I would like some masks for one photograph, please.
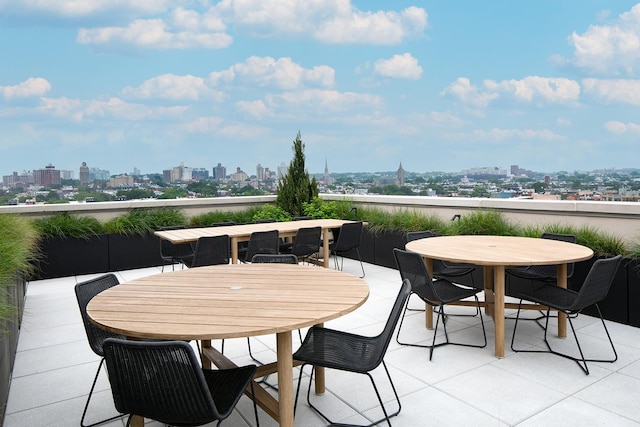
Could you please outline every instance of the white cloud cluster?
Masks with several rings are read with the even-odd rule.
[[[640,55],[640,4],[637,4],[628,11],[622,14],[610,25],[592,25],[582,34],[573,33],[569,38],[569,42],[574,46],[574,55],[569,61],[574,65],[590,73],[635,76],[639,75]]]
[[[552,141],[556,140],[565,140],[566,137],[553,132],[547,129],[536,130],[534,129],[504,129],[494,128],[487,131],[485,130],[477,130],[473,132],[473,135],[478,138],[496,141],[511,141],[519,139],[526,140],[536,139]]]
[[[38,110],[56,117],[66,118],[78,122],[88,119],[95,118],[114,119],[126,121],[151,120],[161,120],[174,117],[173,118],[181,116],[187,108],[182,106],[163,107],[129,103],[119,98],[111,98],[105,101],[99,100],[84,101],[84,100],[63,97],[59,98],[42,98],[42,104]]]
[[[609,103],[622,103],[636,106],[640,104],[640,80],[613,79],[607,80],[589,78],[582,81],[582,85],[586,93]]]
[[[170,0],[22,0],[18,1],[4,0],[0,2],[0,11],[18,15],[36,13],[50,14],[62,17],[73,18],[90,16],[98,14],[118,12],[120,14],[126,14],[130,13],[141,14],[152,14],[164,12],[170,4],[174,4],[177,2]]]
[[[141,85],[135,88],[131,87],[126,87],[123,91],[123,96],[141,99],[160,99],[183,100],[197,100],[203,97],[212,97],[220,101],[225,97],[222,93],[215,91],[206,85],[204,78],[190,75],[179,76],[172,74],[164,74],[144,81]]]
[[[604,124],[605,129],[610,132],[617,135],[628,134],[636,135],[640,135],[640,124],[634,123],[625,123],[618,121],[609,121]]]
[[[51,90],[51,84],[46,79],[38,77],[39,78],[30,78],[16,85],[10,86],[0,86],[0,93],[7,99],[31,97],[38,96],[42,96]]]
[[[375,62],[374,67],[374,71],[379,75],[387,77],[411,80],[419,80],[423,71],[422,67],[418,64],[418,60],[409,53],[405,53],[401,55],[395,55],[389,59],[381,59]]]

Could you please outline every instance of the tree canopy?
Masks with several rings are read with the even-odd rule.
[[[294,156],[290,164],[287,172],[278,183],[276,205],[289,213],[293,216],[299,216],[304,214],[304,208],[303,204],[311,202],[313,198],[318,196],[319,192],[318,186],[315,177],[311,179],[305,167],[304,143],[302,141],[300,132],[299,131],[293,143],[293,148]]]

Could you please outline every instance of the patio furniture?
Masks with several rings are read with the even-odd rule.
[[[338,236],[333,244],[329,245],[330,255],[334,255],[334,265],[336,269],[342,270],[345,255],[355,251],[361,266],[362,274],[361,278],[365,278],[365,273],[364,268],[360,254],[359,247],[361,243],[363,224],[360,220],[356,222],[345,222],[340,228]],[[338,257],[341,257],[342,261],[339,265],[338,261]]]
[[[504,345],[505,267],[534,265],[557,264],[558,286],[567,288],[566,273],[567,263],[590,259],[594,252],[589,248],[579,245],[555,240],[509,236],[469,235],[441,236],[409,242],[406,246],[408,250],[418,253],[425,257],[428,269],[431,267],[432,259],[439,259],[447,261],[469,263],[484,267],[485,300],[483,304],[493,317],[495,329],[495,356],[504,358]],[[566,319],[563,314],[558,317],[558,334],[562,337],[566,336]],[[432,327],[432,312],[427,309],[426,316],[427,327]]]
[[[477,293],[482,291],[478,289],[461,287],[446,279],[432,279],[420,254],[395,248],[394,255],[402,280],[408,280],[411,284],[412,294],[415,294],[430,306],[439,308],[431,345],[405,342],[400,341],[400,335],[406,312],[405,305],[396,336],[396,340],[399,344],[425,348],[429,348],[429,360],[431,360],[435,348],[447,344],[481,348],[487,345],[486,333]],[[483,332],[484,341],[483,345],[455,342],[450,341],[447,330],[446,321],[445,305],[465,299],[470,297],[474,297]],[[437,333],[440,318],[442,318],[445,337],[445,342],[436,344]]]
[[[239,260],[246,263],[251,262],[252,257],[257,254],[278,254],[280,242],[277,230],[270,230],[268,231],[256,231],[251,234],[246,250],[241,250]]]
[[[598,303],[606,298],[621,261],[622,257],[618,255],[607,259],[600,259],[595,261],[578,292],[560,287],[554,284],[546,283],[540,287],[527,290],[521,289],[513,295],[520,298],[520,305],[524,299],[547,307],[546,314],[546,320],[544,328],[544,340],[547,350],[514,349],[514,342],[520,314],[520,306],[517,314],[511,344],[512,350],[516,352],[543,353],[551,353],[575,361],[585,374],[589,375],[587,362],[607,362],[611,363],[617,361],[617,353],[599,308]],[[602,324],[614,354],[613,359],[596,359],[586,358],[581,347],[570,315],[580,313],[584,308],[595,305]],[[564,313],[568,318],[580,356],[579,358],[571,355],[553,350],[547,338],[550,309]]]
[[[296,407],[304,368],[308,364],[312,365],[307,394],[307,402],[311,408],[332,425],[337,425],[315,405],[311,403],[310,397],[311,385],[315,370],[321,367],[362,374],[368,377],[372,385],[385,417],[369,425],[374,425],[386,420],[390,427],[390,418],[398,414],[401,409],[400,400],[384,360],[385,354],[394,331],[403,309],[411,292],[411,284],[404,279],[384,328],[381,333],[373,337],[359,335],[318,326],[314,326],[309,329],[300,347],[293,355],[294,360],[303,362],[300,371],[295,401]],[[383,366],[393,391],[398,406],[396,411],[388,414],[371,372],[381,364]]]
[[[164,266],[171,263],[173,272],[176,263],[180,263],[182,266],[193,259],[194,255],[194,249],[190,243],[173,243],[167,240],[160,239],[160,252],[163,263],[161,271],[164,271]],[[174,227],[164,227],[159,230],[162,231],[184,229],[187,227],[181,226],[176,226]]]
[[[248,386],[251,390],[251,397],[253,397],[253,376],[257,370],[255,365],[219,370],[202,369],[190,344],[181,341],[148,342],[132,341],[110,338],[104,342],[104,353],[115,406],[120,411],[129,415],[127,427],[134,415],[158,421],[165,424],[185,426],[198,426],[218,420],[218,425],[231,414]],[[253,404],[256,423],[259,427],[259,422],[255,400]]]
[[[212,265],[228,264],[230,259],[230,239],[228,235],[222,235],[218,236],[207,236],[199,238],[196,244],[193,258],[191,262],[187,262],[188,267],[191,268]]]
[[[104,358],[103,344],[106,338],[125,338],[123,335],[107,331],[98,327],[91,323],[87,314],[87,306],[91,299],[105,290],[119,284],[119,281],[114,274],[106,274],[94,279],[89,280],[76,284],[74,288],[84,327],[90,348],[96,355],[100,356],[100,360],[83,412],[80,423],[81,427],[90,427],[120,418],[124,415],[121,414],[87,425],[84,422],[92,395],[105,359]]]
[[[280,249],[281,253],[289,253],[295,255],[300,262],[308,261],[314,264],[318,264],[318,256],[320,249],[322,237],[322,232],[321,227],[317,226],[318,227],[310,227],[300,228],[297,232],[293,242],[290,247],[284,247],[281,245]]]
[[[94,298],[87,307],[87,313],[95,324],[109,331],[122,333],[133,338],[149,338],[171,340],[201,340],[203,365],[206,369],[212,363],[221,368],[235,367],[234,363],[211,346],[211,340],[250,337],[271,334],[276,334],[276,362],[258,367],[254,377],[259,378],[277,372],[278,376],[277,398],[261,387],[255,387],[255,398],[259,406],[282,426],[293,427],[293,384],[292,331],[338,318],[360,307],[368,298],[369,288],[363,280],[337,270],[300,265],[274,264],[229,264],[181,270],[139,278],[105,291]],[[316,389],[319,394],[324,391],[324,376],[321,368],[316,374]],[[135,416],[131,425],[141,426],[144,420]],[[269,306],[269,310],[256,309]]]

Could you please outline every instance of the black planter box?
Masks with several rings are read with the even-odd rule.
[[[627,272],[628,294],[628,303],[629,325],[640,327],[640,260],[629,260],[626,264]]]
[[[37,262],[36,280],[95,273],[109,272],[109,261],[108,238],[105,234],[100,236],[93,236],[86,239],[78,238],[51,239],[43,241],[41,245],[42,258]]]
[[[142,235],[133,235],[111,234],[108,237],[108,249],[109,271],[118,271],[162,265],[162,259],[160,255],[160,239],[156,236],[152,234]]]
[[[373,236],[374,242],[374,264],[390,268],[397,269],[397,267],[393,252],[394,248],[404,249],[406,241],[405,236],[406,233],[398,231],[382,231]]]

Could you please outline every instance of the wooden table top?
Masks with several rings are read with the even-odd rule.
[[[419,253],[427,257],[437,259],[454,262],[463,262],[488,266],[497,265],[520,266],[554,264],[574,262],[589,259],[593,256],[593,252],[590,248],[576,244],[548,239],[508,236],[462,235],[460,236],[443,236],[420,239],[407,243],[406,248],[411,251]]]
[[[154,234],[163,239],[176,243],[196,242],[200,237],[211,236],[228,235],[231,237],[243,237],[248,239],[253,232],[262,231],[278,230],[281,236],[294,235],[301,228],[320,226],[323,230],[339,228],[345,223],[354,221],[334,219],[316,219],[314,220],[292,221],[261,223],[245,224],[228,226],[212,227],[197,227],[160,231],[156,231]]]
[[[347,273],[331,269],[312,266],[277,264],[231,264],[188,269],[148,276],[115,286],[94,297],[87,306],[88,315],[93,322],[104,329],[132,337],[186,340],[205,340],[256,336],[294,330],[334,319],[355,310],[368,299],[369,289],[365,281]]]

